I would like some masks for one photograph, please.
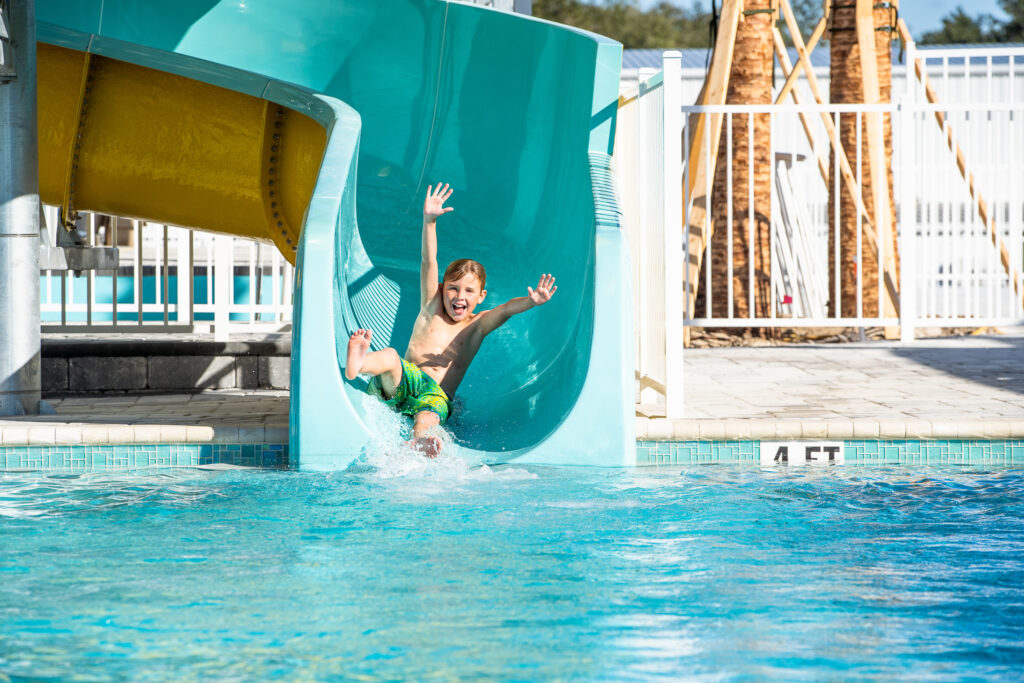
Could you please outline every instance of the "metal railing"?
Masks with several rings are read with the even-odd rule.
[[[43,332],[145,333],[212,333],[221,341],[233,333],[281,331],[291,328],[293,268],[272,244],[178,227],[87,213],[79,222],[87,244],[117,246],[121,262],[116,274],[112,271],[41,271],[41,316]],[[48,233],[57,229],[56,207],[43,207]]]
[[[1014,74],[1024,63],[1024,49],[999,48],[982,57],[976,50],[908,52],[906,79],[894,84],[894,105],[774,105],[682,106],[678,103],[679,53],[665,53],[663,73],[641,75],[639,87],[621,97],[615,157],[625,224],[633,250],[636,304],[638,404],[661,404],[667,416],[681,416],[682,373],[682,344],[674,342],[676,324],[697,327],[900,327],[902,340],[910,341],[917,327],[1024,324],[1021,273],[1024,266],[1024,105]],[[886,248],[873,232],[872,198],[840,202],[843,193],[857,198],[870,172],[866,136],[884,137],[886,119],[892,127],[893,246]],[[685,159],[678,142],[688,140],[699,115],[722,119],[720,146],[725,149],[713,187],[711,176],[689,193],[691,167],[712,162],[711,126],[703,126],[702,160]],[[691,212],[695,198],[711,218],[720,240],[699,253],[689,253]],[[926,71],[942,70],[948,78],[936,80],[939,102],[930,102],[910,65],[923,54]],[[830,128],[855,130],[855,144],[846,143],[847,169],[833,151]],[[741,150],[752,162],[745,177],[734,178],[733,161]],[[699,282],[685,276],[678,264],[703,262]],[[754,125],[769,132],[766,148],[755,154]],[[941,90],[951,82],[955,92],[973,97],[969,102],[951,101]],[[767,232],[765,254],[756,253],[755,224]],[[755,203],[770,204],[769,217],[759,223],[753,219]],[[754,305],[753,296],[761,287],[767,292],[767,305]],[[856,246],[843,245],[855,220]],[[882,265],[876,277],[864,266],[866,259]],[[743,215],[733,214],[737,197],[747,208]],[[755,176],[770,178],[755,190]],[[884,306],[891,285],[893,306]]]

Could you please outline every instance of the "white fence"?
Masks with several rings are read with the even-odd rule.
[[[43,332],[144,333],[214,333],[216,340],[226,340],[231,333],[281,331],[291,328],[293,268],[271,244],[166,225],[87,214],[83,218],[88,244],[118,246],[120,263],[116,277],[114,271],[41,271],[40,312]],[[43,208],[51,245],[57,226],[56,207]]]
[[[929,103],[911,68],[894,85],[894,105],[680,106],[678,53],[666,53],[664,71],[641,79],[639,87],[621,97],[615,156],[625,223],[633,250],[636,300],[638,404],[663,404],[666,415],[681,416],[681,343],[676,343],[676,324],[701,327],[900,327],[902,339],[910,341],[915,327],[1000,325],[1024,323],[1019,275],[1024,265],[1024,84],[1013,80],[1017,65],[1024,62],[1024,49],[998,48],[980,55],[978,50],[926,51],[926,70],[946,73],[934,82],[941,104]],[[868,293],[882,303],[887,297],[882,277],[865,282],[861,265],[868,249],[878,250],[877,263],[885,263],[886,255],[858,211],[855,300],[844,302],[839,277],[830,277],[829,271],[843,272],[839,251],[842,210],[837,200],[842,176],[839,155],[832,154],[828,123],[837,129],[849,122],[882,127],[884,115],[892,122],[895,215],[898,244],[897,309],[864,308]],[[755,235],[749,235],[744,272],[734,272],[733,233],[751,218],[717,210],[715,200],[729,208],[739,193],[747,194],[753,207],[755,168],[745,181],[733,179],[734,140],[741,126],[751,132],[757,115],[769,118],[770,264],[768,310],[738,305],[736,288],[754,292]],[[711,177],[689,197],[691,161],[671,149],[689,137],[694,114],[722,117],[721,144],[727,149],[724,198],[711,191]],[[724,236],[726,249],[689,254],[692,199],[707,196],[707,215],[725,215],[713,229]],[[858,143],[848,151],[852,186],[859,188],[871,165]],[[675,265],[703,260],[695,307],[689,308],[691,282]],[[704,163],[711,161],[710,126],[705,126]],[[951,101],[942,86],[957,83],[951,94],[973,98],[966,102]],[[994,89],[991,78],[1001,74],[1001,86]],[[908,66],[919,54],[909,50]],[[727,282],[720,282],[724,262]],[[717,259],[718,268],[705,265]]]

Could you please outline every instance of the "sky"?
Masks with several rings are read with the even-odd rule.
[[[959,6],[963,7],[969,16],[974,16],[980,14],[991,14],[1004,20],[1006,16],[999,7],[997,0],[901,0],[900,5],[900,12],[915,38],[925,32],[941,28],[941,18],[951,13]]]
[[[915,38],[926,32],[940,28],[942,17],[946,16],[961,5],[969,15],[974,16],[978,14],[991,14],[1001,18],[1006,18],[999,7],[997,0],[901,0],[900,5],[900,12]],[[647,8],[657,4],[661,0],[640,0],[640,6]],[[679,5],[689,6],[693,0],[669,0]],[[813,27],[807,27],[808,32]]]

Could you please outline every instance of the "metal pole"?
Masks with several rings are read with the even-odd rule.
[[[35,414],[39,412],[40,390],[40,333],[38,256],[39,252],[39,214],[36,85],[36,48],[34,0],[0,0],[0,13],[5,31],[0,29],[0,45],[8,68],[0,71],[0,170],[0,268],[0,415]]]

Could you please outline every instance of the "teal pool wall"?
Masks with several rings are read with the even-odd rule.
[[[169,467],[194,467],[213,464],[227,464],[246,467],[283,468],[288,466],[288,444],[133,444],[129,445],[68,445],[0,446],[0,471],[32,470],[51,471],[106,471]],[[837,467],[875,465],[1024,466],[1024,440],[993,441],[971,440],[877,440],[845,440],[846,463]],[[703,441],[669,442],[637,441],[636,446],[639,466],[682,466],[724,464],[759,464],[760,441]]]
[[[107,471],[167,467],[192,467],[215,464],[227,464],[246,467],[283,468],[288,466],[288,444],[132,444],[128,445],[63,445],[41,446],[0,446],[0,471],[27,470]]]

